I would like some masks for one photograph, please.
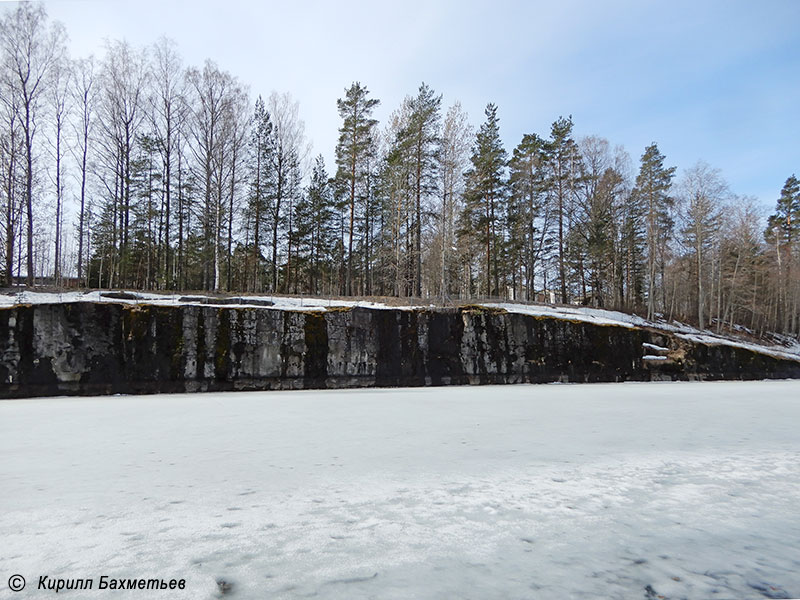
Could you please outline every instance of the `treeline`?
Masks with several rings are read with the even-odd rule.
[[[397,296],[446,300],[482,297],[583,304],[646,313],[649,318],[691,319],[703,327],[736,326],[800,334],[800,185],[793,175],[785,182],[774,214],[764,221],[754,200],[735,196],[716,170],[701,162],[679,176],[653,142],[635,166],[623,149],[598,136],[574,137],[572,117],[556,119],[548,133],[526,135],[509,154],[502,144],[497,107],[490,103],[476,132],[458,102],[445,109],[441,96],[424,83],[380,125],[372,114],[379,102],[361,83],[353,83],[337,101],[340,123],[334,166],[311,156],[296,102],[286,93],[251,99],[247,86],[209,60],[200,68],[184,66],[174,43],[164,38],[146,50],[110,41],[102,58],[68,59],[62,26],[48,21],[43,6],[27,2],[5,12],[0,23],[0,199],[2,247],[0,274],[6,285],[21,280],[73,281],[89,287],[130,287],[159,290],[220,290],[261,293]]]

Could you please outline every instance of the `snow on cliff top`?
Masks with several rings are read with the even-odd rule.
[[[0,308],[21,304],[63,303],[70,302],[103,302],[133,304],[142,304],[166,306],[191,305],[215,305],[214,300],[222,300],[214,296],[191,293],[179,294],[170,294],[114,290],[116,291],[98,291],[53,293],[25,291],[14,294],[0,295]],[[411,308],[409,307],[391,307],[383,303],[359,300],[340,300],[309,297],[287,297],[267,295],[261,296],[249,296],[233,296],[224,303],[219,302],[219,306],[235,307],[259,307],[271,309],[310,311],[317,311],[342,307],[389,308]],[[241,300],[235,304],[229,300]]]
[[[197,294],[165,294],[144,292],[96,291],[55,293],[23,291],[13,294],[0,294],[0,308],[6,308],[21,304],[33,304],[79,302],[103,302],[168,306],[191,305],[225,306],[235,308],[256,307],[273,310],[324,311],[333,308],[357,307],[379,309],[410,310],[416,308],[434,307],[436,305],[391,305],[383,302],[306,297],[266,296],[239,296],[223,299]],[[605,326],[619,326],[629,328],[647,327],[662,330],[689,341],[710,345],[727,345],[761,353],[780,358],[800,361],[800,341],[786,339],[786,345],[765,345],[719,335],[707,330],[699,330],[686,324],[661,320],[653,322],[638,316],[615,311],[579,306],[564,306],[544,304],[523,304],[506,302],[502,303],[480,303],[485,307],[538,317],[563,319]]]

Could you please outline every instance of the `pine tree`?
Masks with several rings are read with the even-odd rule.
[[[405,148],[404,154],[409,161],[408,170],[414,205],[412,229],[413,259],[412,288],[414,296],[421,296],[422,278],[422,249],[421,245],[422,235],[423,201],[437,191],[436,178],[439,164],[440,116],[441,95],[436,96],[431,88],[422,82],[417,95],[409,101],[410,112],[407,125],[400,133],[398,143]]]
[[[342,189],[346,191],[349,213],[349,228],[346,270],[345,290],[347,295],[352,295],[353,291],[352,281],[353,275],[353,252],[356,210],[356,201],[367,174],[370,156],[373,152],[373,131],[378,121],[370,117],[374,108],[379,104],[379,100],[370,98],[368,89],[356,81],[346,90],[345,99],[337,99],[337,108],[343,123],[339,130],[339,137],[336,150],[337,173],[336,177]]]
[[[255,292],[263,291],[262,273],[262,245],[267,236],[268,229],[266,219],[268,214],[270,193],[273,186],[272,157],[272,123],[269,114],[260,95],[255,103],[250,140],[250,164],[249,191],[247,203],[247,218],[248,228],[252,233],[252,247],[250,265],[252,276],[250,289]]]
[[[132,284],[144,289],[152,289],[156,281],[157,268],[156,249],[157,230],[160,226],[161,211],[157,210],[157,198],[162,196],[162,179],[159,167],[158,142],[152,135],[139,135],[136,140],[134,153],[131,163],[131,196],[129,233],[130,241],[128,252],[130,265],[129,278]]]
[[[645,210],[634,193],[630,193],[625,197],[621,207],[620,224],[619,257],[619,278],[616,283],[621,307],[628,310],[640,305],[643,299],[645,274],[644,274],[647,234]]]
[[[785,182],[776,205],[775,213],[769,217],[765,238],[774,248],[777,266],[778,303],[783,317],[782,330],[787,331],[795,331],[798,326],[797,306],[800,302],[800,286],[795,281],[797,256],[800,251],[800,182],[793,174]],[[794,281],[795,293],[790,292]]]
[[[769,217],[766,236],[774,242],[788,247],[795,242],[800,241],[800,181],[792,174],[785,182],[776,205],[775,213]]]
[[[676,167],[664,168],[665,157],[660,152],[655,142],[645,149],[641,159],[640,171],[637,177],[633,195],[645,219],[647,266],[647,289],[648,319],[654,319],[656,304],[656,281],[659,271],[662,275],[662,290],[664,285],[663,272],[666,260],[665,253],[668,240],[674,225],[674,218],[673,214],[674,200],[669,194]]]
[[[520,143],[514,150],[512,158],[509,163],[510,171],[509,181],[511,190],[509,212],[511,237],[509,250],[518,257],[516,261],[521,266],[525,275],[524,287],[526,300],[534,300],[536,267],[539,259],[548,241],[550,225],[546,208],[545,195],[547,188],[547,167],[550,149],[548,143],[536,134],[525,134]]]
[[[558,273],[560,284],[561,303],[567,303],[569,299],[567,288],[567,276],[566,265],[568,249],[567,245],[575,190],[575,182],[578,159],[577,147],[572,137],[573,122],[571,116],[566,119],[561,117],[552,124],[550,145],[551,171],[549,185],[551,196],[554,202],[557,224],[558,258]]]
[[[301,270],[304,272],[305,288],[310,294],[319,294],[322,289],[322,277],[330,270],[335,237],[334,209],[330,182],[327,174],[323,157],[319,155],[315,160],[309,185],[296,210],[296,231],[299,248],[298,253],[302,262]]]
[[[497,107],[490,102],[485,109],[486,121],[481,126],[477,135],[471,158],[472,168],[466,173],[467,187],[460,231],[462,237],[469,236],[474,237],[485,249],[484,289],[487,296],[495,296],[501,294],[500,285],[499,261],[503,243],[502,232],[506,191],[506,177],[507,155],[500,138]]]

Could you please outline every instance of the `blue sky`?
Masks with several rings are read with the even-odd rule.
[[[102,54],[103,38],[124,38],[136,45],[150,44],[163,34],[175,39],[187,64],[199,64],[209,57],[248,84],[252,96],[288,90],[298,101],[314,153],[322,153],[331,165],[339,123],[335,102],[354,79],[363,82],[382,103],[375,115],[383,121],[423,80],[443,95],[445,106],[459,99],[476,127],[482,122],[485,103],[498,104],[502,136],[510,153],[524,133],[548,134],[550,125],[559,115],[573,115],[576,136],[595,134],[625,147],[636,164],[645,146],[655,140],[671,165],[683,170],[701,159],[720,169],[735,194],[757,196],[767,209],[772,209],[785,179],[800,170],[800,0],[737,1],[464,2],[288,2],[108,0],[51,0],[47,4],[50,15],[66,24],[73,55]]]

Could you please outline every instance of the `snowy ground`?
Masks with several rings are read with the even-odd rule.
[[[103,302],[168,306],[189,305],[203,306],[199,300],[214,297],[192,293],[180,294],[154,293],[138,291],[115,291],[96,291],[55,293],[26,291],[13,294],[0,294],[0,308],[23,304],[55,303],[66,302]],[[395,309],[414,308],[410,306],[389,306],[383,303],[363,300],[343,300],[298,296],[249,295],[232,297],[241,299],[240,303],[223,305],[230,307],[246,307],[259,306],[258,302],[265,300],[274,304],[268,308],[283,310],[317,311],[340,307],[360,307],[384,309],[390,308]],[[124,294],[132,298],[120,298],[117,294]]]
[[[665,331],[691,341],[708,345],[726,345],[742,348],[780,358],[800,361],[800,343],[796,340],[783,337],[787,345],[764,345],[735,339],[706,330],[699,330],[683,323],[661,320],[652,322],[638,316],[615,311],[579,306],[545,305],[538,304],[530,305],[511,303],[488,303],[484,306],[498,308],[511,312],[543,317],[550,317],[590,323],[597,325],[613,325],[631,328],[640,327],[648,327]]]
[[[54,593],[34,590],[39,576],[73,578],[101,576],[187,578],[184,592],[61,592],[72,598],[221,598],[216,579],[233,582],[230,598],[476,598],[773,598],[800,596],[800,381],[478,387],[178,395],[0,401],[0,598],[45,598]],[[5,582],[12,573],[24,574],[30,584],[23,593],[10,594]]]

